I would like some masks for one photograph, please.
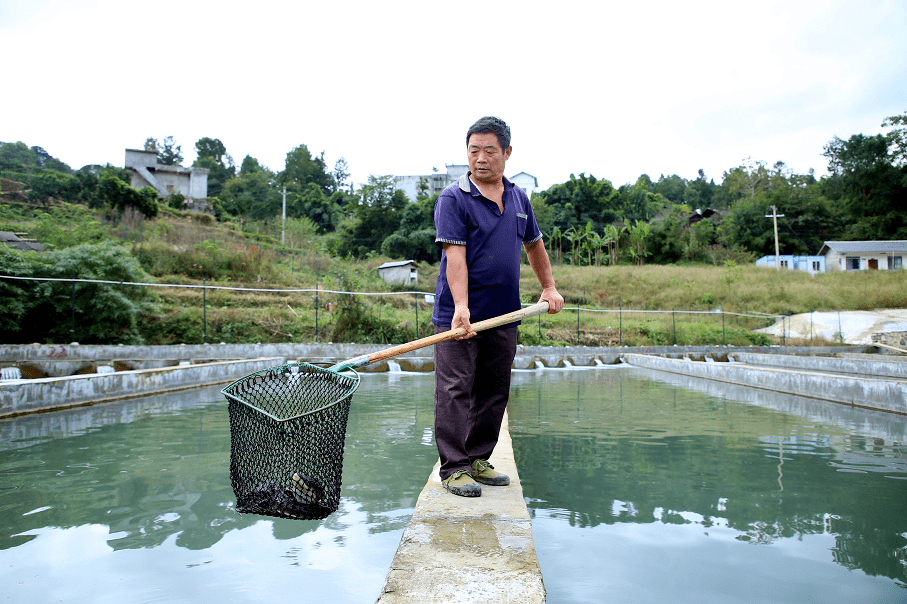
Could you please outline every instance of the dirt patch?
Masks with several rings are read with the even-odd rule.
[[[907,331],[907,309],[880,309],[872,311],[840,311],[805,313],[791,316],[768,327],[755,331],[778,337],[807,340],[822,339],[832,342],[851,344],[872,344],[871,334],[903,331]]]

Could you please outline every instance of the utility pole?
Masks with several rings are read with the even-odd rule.
[[[773,205],[771,206],[773,213],[772,215],[764,215],[768,218],[773,218],[774,226],[775,250],[775,256],[776,270],[780,270],[780,257],[779,246],[778,231],[777,218],[785,216],[782,214],[777,214],[777,207]]]
[[[284,246],[285,244],[285,232],[286,210],[286,188],[284,185],[282,193],[283,195],[282,218],[282,224],[281,245]],[[776,234],[777,236],[777,229]]]

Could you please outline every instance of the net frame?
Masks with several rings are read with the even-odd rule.
[[[222,390],[229,403],[231,434],[230,474],[238,512],[297,519],[322,519],[336,511],[340,498],[344,441],[351,399],[360,384],[360,375],[353,370],[338,372],[307,363],[287,363],[282,365],[250,374],[230,384]]]

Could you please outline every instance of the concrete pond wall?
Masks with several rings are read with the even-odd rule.
[[[84,405],[193,387],[230,382],[250,373],[290,362],[305,362],[328,365],[388,348],[378,344],[224,344],[157,346],[91,345],[0,345],[0,417]],[[630,362],[637,355],[704,362],[725,363],[735,355],[760,355],[770,358],[787,358],[780,365],[790,368],[794,359],[821,356],[863,355],[874,359],[863,363],[867,367],[890,355],[877,355],[874,345],[824,347],[733,347],[715,346],[693,347],[674,346],[593,348],[586,347],[519,346],[513,365],[517,369],[580,367]],[[360,368],[360,372],[407,371],[434,371],[432,349],[428,347],[391,359]],[[715,370],[702,370],[713,375]]]

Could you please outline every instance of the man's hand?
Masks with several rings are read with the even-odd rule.
[[[558,292],[555,286],[550,263],[548,255],[541,238],[532,243],[524,246],[526,250],[529,262],[539,281],[543,288],[539,302],[547,301],[549,304],[548,314],[556,314],[562,310],[564,303],[564,299]]]
[[[564,304],[564,299],[554,287],[552,287],[543,289],[539,302],[548,302],[549,306],[548,314],[555,314],[561,311]]]
[[[452,320],[451,329],[465,328],[466,334],[455,339],[459,340],[471,338],[477,334],[472,328],[470,322],[470,313],[468,307],[464,306],[455,306],[454,314]]]

